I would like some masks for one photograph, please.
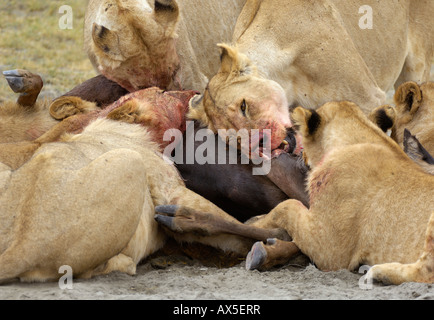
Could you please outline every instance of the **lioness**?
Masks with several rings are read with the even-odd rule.
[[[221,44],[222,54],[220,70],[210,81],[203,95],[192,100],[190,116],[211,129],[216,128],[268,128],[277,121],[281,128],[289,120],[284,115],[284,108],[301,105],[307,108],[316,108],[329,101],[350,100],[359,105],[366,114],[385,102],[385,93],[405,81],[411,80],[421,82],[428,80],[433,56],[434,1],[386,1],[336,0],[308,1],[292,0],[284,3],[278,0],[248,0],[237,21],[231,45]],[[359,11],[362,6],[371,8],[374,27],[370,29],[361,28]],[[273,134],[273,140],[280,140],[281,130]],[[276,88],[276,82],[283,87],[279,92]],[[275,106],[277,97],[282,105]],[[287,100],[281,99],[283,90]]]
[[[134,274],[138,262],[164,245],[166,235],[154,219],[155,210],[169,203],[182,206],[192,206],[219,219],[239,227],[243,225],[210,202],[188,189],[174,166],[163,159],[163,155],[158,150],[158,145],[152,141],[150,130],[140,125],[105,119],[96,119],[79,134],[63,134],[58,142],[44,143],[31,153],[31,158],[15,170],[0,162],[0,214],[2,222],[0,226],[0,283],[18,278],[24,281],[46,281],[60,278],[59,268],[64,265],[70,266],[75,277],[87,278],[95,275],[118,271]],[[245,256],[252,243],[249,239],[213,233],[213,226],[202,228],[207,238],[196,234],[174,235],[178,241],[197,241]],[[266,239],[277,232],[258,229],[253,239]]]
[[[396,107],[388,105],[381,106],[373,110],[369,116],[371,120],[375,123],[384,131],[391,129],[391,136],[404,150],[411,158],[424,168],[426,172],[432,173],[434,169],[432,167],[432,154],[434,154],[434,82],[428,82],[421,85],[411,81],[403,84],[397,89],[394,98]]]
[[[215,46],[218,42],[229,41],[232,35],[237,18],[246,0],[183,0],[178,3],[174,0],[89,0],[84,24],[84,41],[85,49],[95,68],[105,76],[131,91],[153,86],[174,90],[185,89],[203,90],[210,77],[218,70],[219,60]]]
[[[394,262],[406,264],[415,262],[419,259],[417,272],[408,277],[390,277],[377,275],[379,279],[396,283],[403,281],[415,281],[434,282],[433,272],[434,268],[433,245],[434,176],[428,174],[412,161],[396,143],[367,118],[356,104],[349,102],[329,102],[315,111],[297,107],[292,114],[292,118],[302,137],[306,161],[311,168],[308,179],[308,188],[310,195],[310,206],[309,210],[298,201],[288,200],[280,204],[266,216],[256,221],[253,225],[263,227],[282,227],[291,235],[295,244],[322,270],[335,270],[343,268],[353,270],[362,264],[371,265]],[[247,267],[254,268],[268,262],[267,256],[271,257],[281,242],[267,244],[259,243],[255,244],[249,256]],[[383,274],[374,268],[373,275]]]
[[[429,153],[434,154],[434,82],[429,82],[419,85],[416,82],[410,81],[399,86],[394,95],[395,108],[387,105],[379,107],[373,110],[370,117],[377,125],[384,128],[388,127],[392,129],[391,137],[402,147],[404,142],[404,130],[406,129],[416,136],[419,141]]]

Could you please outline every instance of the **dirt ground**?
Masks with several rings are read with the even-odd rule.
[[[2,286],[0,290],[0,299],[64,300],[117,300],[121,299],[136,300],[298,300],[302,299],[313,300],[409,300],[434,300],[434,284],[407,283],[397,286],[386,286],[376,283],[370,288],[360,279],[364,275],[344,270],[333,272],[321,272],[311,264],[304,266],[292,264],[270,271],[263,272],[246,270],[244,262],[230,268],[205,267],[197,262],[187,264],[179,262],[163,269],[155,269],[149,261],[138,266],[137,272],[135,276],[118,273],[97,277],[89,280],[73,280],[71,289],[61,289],[58,282],[44,283],[14,283]]]

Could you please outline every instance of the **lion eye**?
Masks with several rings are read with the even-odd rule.
[[[244,98],[241,104],[240,108],[243,114],[243,116],[246,116],[246,111],[247,107],[245,99]]]

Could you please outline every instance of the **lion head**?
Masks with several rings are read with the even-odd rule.
[[[106,0],[96,8],[89,5],[85,26],[85,34],[91,34],[86,44],[88,53],[98,71],[130,92],[149,87],[156,86],[166,88],[173,83],[177,71],[179,67],[179,59],[176,52],[175,41],[176,36],[175,31],[179,17],[179,9],[177,3],[173,0],[156,0],[152,9],[146,1],[136,0]]]
[[[253,63],[249,60],[247,56],[239,52],[235,48],[225,44],[218,44],[222,50],[220,70],[209,82],[203,94],[192,99],[190,105],[189,118],[197,120],[217,134],[222,129],[228,130],[232,128],[236,132],[242,129],[250,131],[259,129],[259,136],[250,140],[250,151],[241,149],[244,154],[251,156],[253,151],[260,149],[262,153],[276,149],[281,145],[291,124],[287,100],[284,90],[278,83],[261,77]]]

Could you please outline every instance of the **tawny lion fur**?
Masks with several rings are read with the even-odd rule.
[[[9,101],[3,102],[0,106],[0,143],[6,143],[35,140],[52,127],[58,122],[49,115],[48,107],[51,103],[47,100],[43,100],[41,101],[37,101],[32,107],[24,107],[15,102]]]
[[[211,80],[201,99],[193,99],[190,116],[211,128],[242,126],[247,128],[261,119],[274,120],[273,112],[282,115],[288,106],[295,107],[299,105],[314,109],[329,101],[349,100],[357,104],[367,115],[374,108],[385,103],[385,93],[404,82],[411,80],[421,83],[428,80],[434,51],[434,19],[434,1],[412,1],[408,0],[396,2],[387,1],[335,0],[308,1],[294,0],[283,2],[279,0],[248,0],[237,21],[231,44],[222,44],[222,63],[219,71]],[[362,29],[359,25],[362,15],[358,9],[368,4],[372,9],[373,29]],[[268,87],[272,93],[261,103],[255,103],[258,87]],[[281,93],[275,90],[275,81],[282,86],[288,102],[274,107],[277,96],[282,101]],[[243,100],[247,106],[242,109]]]
[[[404,136],[404,129],[409,130],[431,154],[434,154],[434,82],[429,82],[419,85],[414,82],[407,82],[400,86],[396,92],[394,98],[396,106],[396,120],[392,132],[392,136],[402,147]]]
[[[3,72],[12,90],[19,94],[16,102],[8,101],[0,103],[0,152],[4,155],[10,151],[11,156],[14,157],[14,152],[11,150],[15,148],[11,143],[21,142],[19,149],[26,145],[32,145],[32,142],[37,142],[34,146],[38,143],[51,142],[65,132],[66,128],[61,126],[47,136],[41,137],[54,126],[59,123],[56,119],[60,120],[66,117],[76,114],[84,114],[98,109],[95,103],[88,102],[76,97],[61,97],[61,104],[58,99],[51,102],[47,99],[37,99],[39,94],[43,87],[43,82],[40,76],[24,69],[17,69]],[[69,122],[68,126],[73,123]]]
[[[230,41],[237,18],[246,0],[229,0],[211,1],[185,0],[177,2],[173,0],[90,0],[87,8],[84,29],[84,42],[87,53],[96,70],[130,91],[153,86],[174,90],[184,89],[203,90],[210,77],[217,72],[219,64],[219,55],[215,48],[217,42]]]
[[[406,281],[434,282],[434,226],[433,222],[434,194],[434,176],[427,174],[405,154],[400,147],[365,116],[356,104],[348,102],[331,102],[320,107],[316,112],[299,107],[293,112],[292,117],[302,136],[304,149],[308,163],[312,169],[308,179],[308,188],[310,195],[310,210],[297,201],[291,200],[283,202],[262,219],[253,224],[262,227],[282,227],[291,235],[295,244],[322,270],[335,270],[343,268],[353,270],[362,264],[369,265],[378,265],[371,269],[370,274],[376,279],[396,284]],[[399,264],[387,265],[381,264],[394,262]]]
[[[432,156],[434,153],[434,82],[427,82],[421,85],[411,81],[399,86],[394,95],[395,107],[387,105],[376,108],[371,112],[370,119],[376,124],[384,129],[392,129],[391,137],[404,149],[404,130],[407,129]],[[433,172],[432,166],[417,158],[413,159],[428,172]]]
[[[158,151],[158,146],[150,140],[147,130],[143,126],[105,119],[97,119],[84,129],[83,133],[63,135],[59,142],[44,143],[35,150],[30,150],[30,159],[15,170],[0,162],[0,202],[1,210],[0,243],[0,283],[19,277],[23,281],[42,281],[59,279],[59,266],[68,265],[72,268],[74,276],[87,278],[99,274],[105,274],[115,270],[133,274],[139,261],[163,246],[165,235],[154,219],[154,206],[168,204],[192,207],[212,214],[237,224],[241,224],[208,201],[186,188],[174,166],[166,162]],[[234,236],[216,235],[204,238],[193,235],[177,235],[177,239],[188,241],[196,240],[224,250],[246,254],[251,243]]]

